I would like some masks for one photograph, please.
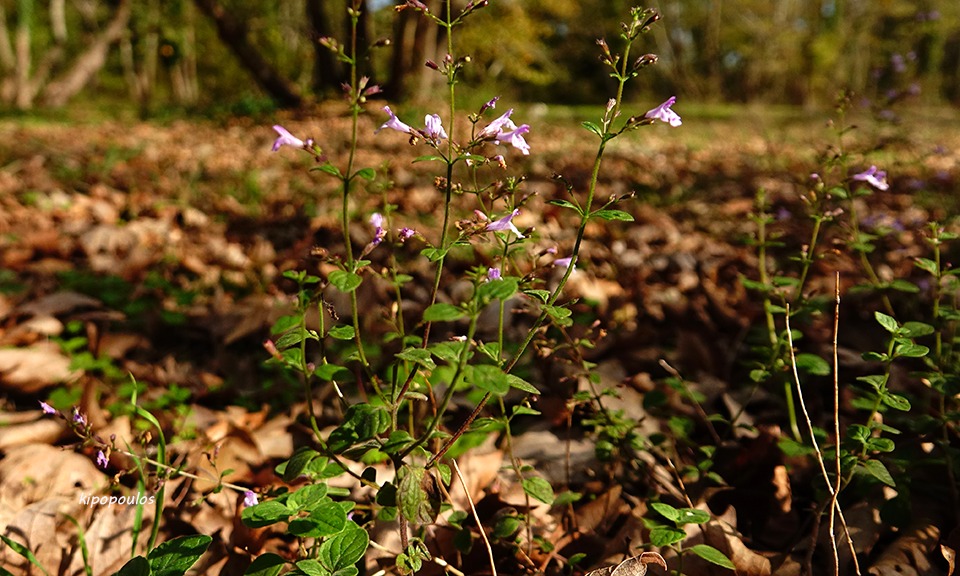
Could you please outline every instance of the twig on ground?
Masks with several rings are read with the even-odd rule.
[[[486,547],[491,567],[492,575],[497,576],[495,561],[490,543],[486,535],[483,525],[482,525],[471,496],[462,474],[457,463],[456,459],[451,459],[451,463],[465,494],[475,521],[477,522],[478,529]]]
[[[853,542],[841,508],[837,499],[838,491],[831,482],[825,464],[822,452],[815,437],[811,419],[806,407],[799,376],[790,323],[790,307],[788,302],[785,313],[785,325],[791,362],[792,375],[796,386],[801,408],[810,434],[812,443],[823,478],[831,497],[831,532],[830,536],[835,562],[835,574],[839,576],[839,557],[833,525],[833,510],[838,515],[845,533],[857,575],[861,574]],[[836,343],[836,334],[838,325],[839,303],[839,293],[837,293],[837,302],[835,310],[835,325],[834,340]],[[838,379],[835,363],[834,370],[835,396]],[[839,452],[839,436],[836,436],[837,450]],[[834,417],[836,427],[836,419],[838,415],[835,411]]]

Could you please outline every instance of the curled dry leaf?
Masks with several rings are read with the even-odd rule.
[[[647,564],[655,563],[667,570],[667,565],[665,560],[659,553],[653,552],[645,552],[637,556],[626,559],[618,565],[605,567],[600,569],[589,572],[585,576],[644,576],[647,572]]]

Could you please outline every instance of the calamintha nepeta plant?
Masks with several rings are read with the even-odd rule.
[[[309,482],[295,489],[280,487],[263,494],[263,501],[242,511],[245,524],[256,528],[285,521],[289,533],[302,539],[301,557],[289,560],[268,552],[258,557],[251,568],[275,574],[289,562],[297,574],[352,575],[370,543],[366,528],[378,522],[396,522],[401,544],[387,569],[411,574],[429,560],[427,527],[450,505],[442,497],[453,478],[449,456],[469,448],[465,435],[472,430],[500,430],[509,455],[512,419],[538,413],[525,400],[505,402],[508,391],[537,396],[539,389],[518,374],[548,326],[570,327],[572,311],[562,299],[564,287],[576,268],[588,221],[631,221],[631,215],[614,207],[624,198],[609,198],[598,208],[597,183],[605,148],[617,136],[657,121],[680,126],[674,96],[646,113],[620,121],[624,85],[657,58],[649,53],[631,60],[631,47],[660,17],[655,11],[634,8],[622,30],[623,52],[615,55],[603,40],[601,59],[619,84],[599,123],[583,123],[599,140],[587,190],[550,201],[572,213],[577,231],[573,245],[536,252],[535,245],[545,240],[529,224],[533,213],[524,209],[530,198],[522,178],[506,175],[510,149],[529,156],[531,125],[516,122],[512,108],[488,120],[500,97],[493,97],[468,117],[470,132],[461,135],[455,86],[469,58],[456,56],[453,30],[488,2],[471,1],[457,14],[448,1],[443,15],[433,14],[423,3],[411,0],[397,8],[416,11],[445,31],[446,57],[426,65],[444,77],[447,86],[446,111],[427,114],[420,128],[389,106],[380,107],[386,116],[377,130],[403,133],[412,145],[430,150],[416,160],[438,165],[435,187],[444,199],[439,228],[417,230],[392,224],[402,214],[384,198],[379,209],[367,212],[378,177],[375,169],[354,167],[360,118],[368,98],[380,90],[356,74],[356,28],[360,2],[348,9],[355,31],[348,50],[330,42],[352,73],[345,93],[351,107],[352,137],[347,157],[336,163],[325,156],[319,141],[299,138],[278,125],[274,151],[286,146],[307,151],[317,162],[316,170],[339,180],[343,247],[321,254],[328,274],[289,271],[284,275],[295,284],[295,311],[279,320],[266,347],[275,361],[298,373],[304,387],[313,444],[301,447],[276,470],[287,483],[305,476]],[[531,468],[510,455],[509,465],[528,498],[550,503],[554,498],[552,487]],[[403,270],[415,246],[433,270],[425,301],[411,301],[409,286],[414,277]],[[312,390],[319,385],[332,387],[342,419],[332,432],[322,433]],[[358,289],[366,282],[382,283],[394,299],[374,313],[369,302],[359,303]],[[452,399],[459,393],[474,407],[457,429],[446,429]],[[346,473],[357,485],[372,489],[373,498],[356,498],[353,493],[331,488],[327,479]],[[533,317],[521,335],[509,331],[508,311],[517,309]],[[354,249],[351,228],[358,219],[372,239],[361,249]],[[531,518],[518,514],[515,526],[525,528],[527,548],[533,545]],[[480,314],[492,309],[496,322],[492,332],[479,329]],[[455,281],[468,287],[454,297],[443,289]],[[364,318],[380,323],[371,342]],[[369,465],[389,461],[392,475]],[[492,400],[492,415],[473,427]],[[553,269],[563,272],[558,282],[546,282]],[[348,309],[339,310],[333,303],[345,297]],[[478,263],[460,272],[464,259]],[[465,513],[455,512],[451,523],[456,525]],[[307,323],[313,309],[317,320]]]

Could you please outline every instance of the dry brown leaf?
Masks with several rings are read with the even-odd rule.
[[[906,529],[902,535],[884,550],[873,566],[868,569],[867,573],[876,576],[923,576],[931,573],[932,566],[929,559],[929,555],[938,541],[940,533],[938,527],[928,522],[918,522]]]
[[[73,291],[63,291],[54,293],[23,305],[18,308],[18,313],[36,316],[56,316],[68,313],[78,309],[92,309],[102,308],[103,304],[97,299]]]
[[[54,443],[62,434],[64,429],[60,420],[45,417],[40,419],[13,425],[0,425],[0,451],[6,451],[21,445],[41,443]]]
[[[956,567],[956,558],[957,550],[960,549],[960,526],[952,529],[947,538],[941,542],[941,552],[948,563],[948,567],[947,576],[952,576]]]
[[[74,380],[81,373],[70,369],[70,359],[63,354],[58,345],[48,342],[41,342],[29,347],[5,349],[0,350],[0,385],[25,394],[31,394],[59,383]]]
[[[626,559],[618,565],[605,567],[587,573],[586,576],[644,576],[648,571],[647,565],[656,563],[667,570],[667,565],[665,560],[659,553],[653,552],[645,552],[637,556]]]
[[[723,552],[734,564],[737,574],[741,576],[770,576],[772,569],[770,560],[749,549],[744,543],[733,526],[721,520],[712,520],[704,526],[705,543]],[[728,512],[732,512],[735,518],[735,511],[731,508]]]

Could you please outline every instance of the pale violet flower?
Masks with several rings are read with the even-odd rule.
[[[294,136],[288,131],[280,125],[274,125],[273,128],[280,136],[275,140],[271,150],[275,152],[285,145],[297,148],[305,148],[305,142],[302,140]]]
[[[416,235],[416,231],[413,229],[407,227],[403,227],[398,230],[398,235],[401,242],[405,241],[411,238]]]
[[[253,491],[247,490],[244,493],[244,497],[243,501],[244,505],[249,507],[259,504],[257,495]]]
[[[486,110],[496,108],[496,102],[499,100],[500,96],[496,96],[488,101],[482,106],[480,110],[480,114],[483,114]]]
[[[370,218],[369,223],[375,228],[374,233],[374,238],[371,242],[372,246],[377,246],[386,237],[386,231],[383,227],[384,218],[380,213],[373,213]]]
[[[507,132],[502,132],[497,136],[498,144],[500,140],[508,142],[523,153],[525,155],[529,155],[530,151],[530,147],[522,136],[529,131],[529,126],[525,124],[518,127],[514,126]],[[512,125],[514,123],[510,122],[508,123]]]
[[[57,412],[52,406],[45,402],[41,401],[39,403],[44,414],[49,415],[53,415],[57,413]]]
[[[79,410],[77,407],[73,407],[73,415],[72,419],[74,423],[78,424],[82,427],[87,427],[87,421],[85,417]]]
[[[520,213],[520,209],[516,209],[509,214],[497,220],[490,222],[485,229],[487,231],[512,231],[518,238],[522,239],[524,236],[517,227],[513,224],[512,219]]]
[[[676,96],[672,96],[657,107],[648,111],[645,115],[645,118],[657,120],[657,119],[669,124],[673,127],[681,126],[682,122],[680,116],[671,109],[672,105],[676,102]]]
[[[567,256],[569,257],[559,258],[554,260],[552,264],[557,267],[567,268],[571,266],[572,260],[572,256]],[[575,272],[576,268],[574,265],[573,269]]]
[[[392,111],[389,106],[384,106],[383,110],[389,115],[389,119],[383,124],[380,127],[376,132],[378,132],[386,128],[390,128],[394,130],[411,134],[416,134],[416,131],[414,130],[408,125],[399,120],[395,114]]]
[[[97,466],[103,469],[106,469],[108,465],[108,460],[106,456],[102,450],[98,450],[96,458],[96,462]]]
[[[855,180],[865,182],[882,191],[888,190],[889,186],[886,180],[886,172],[878,169],[874,164],[871,167],[863,172],[856,174],[852,177]]]
[[[488,281],[501,280],[501,271],[497,266],[492,268],[488,269],[487,276]]]
[[[479,140],[496,138],[500,133],[503,127],[509,122],[511,126],[515,126],[509,119],[513,112],[513,109],[511,108],[484,128],[478,135]]]
[[[430,114],[425,117],[425,131],[428,137],[434,140],[447,139],[447,134],[442,126],[440,117],[436,114]]]

